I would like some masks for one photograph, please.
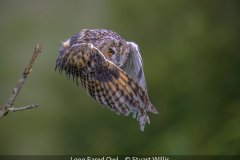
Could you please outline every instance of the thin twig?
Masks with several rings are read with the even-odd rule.
[[[36,104],[26,106],[22,107],[12,107],[16,99],[16,98],[20,91],[24,83],[27,78],[27,76],[31,73],[33,64],[34,64],[36,57],[40,54],[41,50],[41,45],[39,44],[37,44],[35,48],[32,56],[31,59],[28,64],[25,68],[24,71],[21,76],[16,86],[13,90],[7,102],[4,106],[0,108],[0,118],[1,118],[6,115],[10,112],[20,111],[28,109],[30,109],[38,107],[38,105]]]
[[[11,107],[7,109],[12,112],[13,112],[25,110],[35,108],[39,106],[37,104],[33,104],[31,105],[30,105],[22,107]]]

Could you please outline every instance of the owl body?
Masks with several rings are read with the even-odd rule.
[[[94,98],[97,101],[104,106],[106,106],[113,111],[119,114],[123,114],[127,116],[130,114],[139,121],[141,130],[144,130],[145,123],[150,121],[146,112],[159,113],[149,100],[143,70],[142,59],[137,45],[132,42],[127,42],[116,33],[110,30],[100,29],[84,29],[77,34],[66,40],[61,46],[59,55],[56,62],[56,67],[60,72],[64,71],[68,77],[72,77],[76,83],[81,83],[82,87],[86,90],[87,94]]]

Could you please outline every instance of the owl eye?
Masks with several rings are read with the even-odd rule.
[[[108,53],[109,56],[111,56],[116,53],[114,51],[112,48],[109,48]]]

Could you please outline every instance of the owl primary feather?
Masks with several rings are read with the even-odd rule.
[[[137,44],[133,42],[127,42],[116,33],[110,30],[102,29],[85,29],[63,42],[60,51],[59,55],[56,61],[56,68],[60,72],[64,71],[68,77],[72,78],[77,84],[80,83],[87,93],[89,95],[101,104],[107,107],[114,112],[128,116],[130,114],[139,121],[141,130],[143,131],[146,122],[150,123],[147,112],[158,113],[157,109],[153,106],[149,100],[143,69],[143,62]]]

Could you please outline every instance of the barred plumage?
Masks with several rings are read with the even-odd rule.
[[[141,55],[136,44],[132,42],[127,42],[114,32],[109,30],[99,29],[90,30],[86,29],[70,38],[64,42],[60,50],[59,56],[56,62],[56,67],[60,72],[65,71],[67,77],[72,77],[76,83],[80,82],[82,86],[88,94],[101,104],[107,107],[118,114],[123,114],[127,116],[132,113],[133,117],[139,121],[142,132],[146,122],[150,123],[147,112],[159,113],[149,100],[143,71]]]

